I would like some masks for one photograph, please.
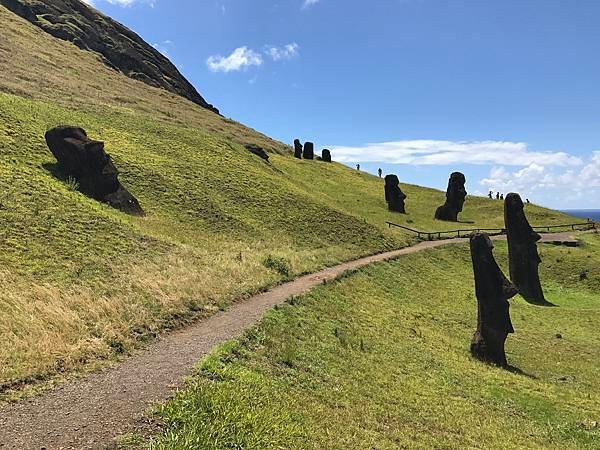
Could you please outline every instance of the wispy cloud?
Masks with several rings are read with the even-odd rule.
[[[527,166],[535,163],[546,166],[550,165],[575,166],[582,164],[582,160],[565,152],[543,151],[533,151],[528,148],[527,144],[501,141],[480,141],[470,142],[434,140],[404,140],[389,142],[367,144],[363,146],[355,147],[332,146],[338,161],[343,162],[380,162],[392,164],[434,165],[471,164],[483,165],[487,164],[517,166]]]
[[[218,55],[210,56],[207,60],[208,69],[214,72],[224,72],[239,71],[251,66],[259,66],[263,64],[263,59],[261,55],[245,46],[235,49],[230,55],[225,57]]]
[[[305,9],[318,3],[319,3],[320,0],[304,0],[302,7],[302,9]]]
[[[123,7],[127,7],[131,6],[135,4],[147,4],[153,8],[158,0],[82,0],[83,2],[92,6],[95,6],[103,1],[111,4],[118,5]]]
[[[246,46],[237,48],[228,56],[215,55],[211,56],[207,59],[207,65],[209,69],[214,72],[229,72],[242,70],[252,66],[261,66],[264,61],[263,54],[275,62],[291,59],[298,56],[300,47],[296,42],[282,46],[266,45],[263,50],[262,54]]]
[[[165,56],[170,57],[169,51],[169,47],[174,43],[170,40],[166,40],[157,43],[153,43],[152,46],[153,47]]]
[[[286,45],[282,47],[272,46],[269,45],[265,47],[264,53],[273,59],[273,61],[288,60],[298,55],[299,49],[299,45],[295,42]]]

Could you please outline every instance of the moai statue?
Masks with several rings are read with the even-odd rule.
[[[505,342],[509,333],[515,333],[510,318],[508,300],[518,293],[517,289],[504,275],[495,260],[493,254],[493,245],[488,235],[484,233],[473,233],[470,239],[470,247],[473,267],[478,308],[477,323],[477,329],[473,337],[470,348],[471,354],[477,359],[504,367],[508,366],[505,353]]]
[[[302,159],[303,147],[299,139],[295,139],[294,142],[294,154],[295,158]]]
[[[387,175],[385,178],[385,198],[388,205],[388,210],[405,214],[405,200],[407,197],[402,191],[399,186],[399,178],[395,175]]]
[[[465,189],[466,180],[464,174],[457,172],[453,172],[450,177],[446,195],[446,202],[436,210],[435,219],[439,220],[456,222],[458,219],[458,214],[462,212],[464,203],[467,193]]]
[[[313,160],[314,158],[314,144],[311,142],[305,142],[303,150],[303,158],[309,160]]]
[[[325,162],[332,162],[332,160],[331,153],[329,149],[323,149],[322,152],[322,160]]]
[[[118,171],[109,155],[104,151],[104,142],[91,140],[83,129],[71,126],[60,126],[47,131],[45,135],[46,142],[50,150],[58,162],[60,168],[65,175],[73,178],[78,182],[81,192],[95,199],[106,203],[115,208],[132,215],[143,215],[144,213],[137,199],[122,186],[118,178]]]
[[[515,193],[509,193],[506,198],[504,207],[505,223],[509,252],[509,269],[511,281],[515,284],[522,296],[529,302],[541,305],[548,305],[542,289],[539,277],[538,267],[541,262],[537,249],[537,243],[542,237],[532,229],[524,213],[524,205],[519,195]]]

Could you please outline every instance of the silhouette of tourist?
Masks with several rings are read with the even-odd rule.
[[[491,199],[493,199],[493,192],[491,191],[489,191],[488,197]]]
[[[500,199],[500,194],[498,191],[496,194],[496,198],[497,200]]]
[[[378,174],[380,178],[382,177],[382,173],[383,173],[381,168],[378,169]]]
[[[530,200],[528,199],[526,199],[526,203],[529,204],[530,204]]]
[[[360,164],[357,164],[356,168],[359,172],[360,170]]]
[[[504,196],[502,193],[500,196],[500,200],[504,200]]]

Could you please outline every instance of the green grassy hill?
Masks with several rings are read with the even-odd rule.
[[[431,220],[436,206],[443,203],[443,192],[412,186],[402,186],[409,196],[407,217],[386,212],[381,179],[339,165],[294,160],[287,146],[240,124],[217,115],[175,95],[131,79],[106,67],[96,55],[54,38],[0,6],[0,230],[0,397],[6,398],[32,384],[83,369],[90,369],[127,351],[161,331],[215,311],[231,302],[288,277],[359,256],[408,245],[413,237],[384,227],[386,219],[424,229],[448,229],[456,226]],[[121,182],[139,199],[147,214],[144,218],[129,217],[82,195],[70,184],[54,176],[54,160],[43,139],[44,131],[60,123],[84,127],[92,138],[103,140],[121,173]],[[502,203],[469,196],[462,219],[480,227],[502,225]],[[531,205],[527,212],[533,224],[559,223],[572,220],[558,213]],[[247,143],[258,144],[271,152],[271,165],[242,148]],[[269,256],[278,260],[279,271],[268,268],[262,263]]]
[[[409,255],[389,263],[376,264],[298,298],[267,314],[261,323],[238,340],[222,346],[200,364],[187,389],[158,411],[166,426],[163,435],[152,440],[151,449],[212,449],[248,448],[257,449],[371,449],[422,448],[537,449],[600,448],[600,337],[597,332],[600,319],[600,234],[585,236],[585,247],[572,249],[541,245],[541,275],[548,299],[558,307],[537,307],[516,296],[511,302],[511,314],[516,333],[508,336],[506,348],[511,372],[476,361],[469,354],[469,345],[476,326],[477,309],[468,245],[452,246]],[[507,243],[497,242],[494,256],[507,274]]]

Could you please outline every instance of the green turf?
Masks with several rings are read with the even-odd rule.
[[[511,312],[516,333],[507,340],[508,361],[514,368],[512,372],[486,365],[472,359],[467,350],[476,325],[476,310],[469,251],[466,245],[437,249],[372,266],[291,301],[268,314],[262,322],[239,339],[222,346],[199,365],[187,388],[158,411],[165,424],[165,433],[152,441],[153,449],[298,448],[342,449],[351,448],[598,448],[600,444],[600,387],[599,376],[600,338],[597,331],[600,320],[600,237],[587,236],[585,248],[572,249],[542,245],[542,276],[549,300],[558,306],[554,308],[532,306],[518,297],[511,301]],[[496,243],[495,256],[506,272],[506,243]],[[588,279],[579,280],[582,271],[588,272]]]
[[[172,94],[128,78],[106,67],[95,55],[54,38],[0,7],[0,20],[3,25],[0,53],[0,282],[0,400],[30,384],[109,360],[168,329],[210,314],[234,301],[288,278],[346,260],[407,245],[415,241],[411,235],[385,227],[387,220],[426,230],[451,229],[457,225],[432,221],[432,215],[445,198],[442,192],[403,184],[408,196],[408,215],[390,214],[384,201],[382,180],[337,164],[294,160],[288,146],[229,119],[223,118]],[[43,137],[46,130],[62,123],[84,127],[92,139],[103,140],[119,171],[122,183],[137,197],[147,214],[144,218],[129,217],[79,193],[74,184],[60,177]],[[461,219],[465,227],[502,227],[502,203],[469,196]],[[556,224],[574,220],[562,214],[532,205],[526,211],[534,224]],[[266,163],[243,148],[250,142],[268,149],[272,163]]]

